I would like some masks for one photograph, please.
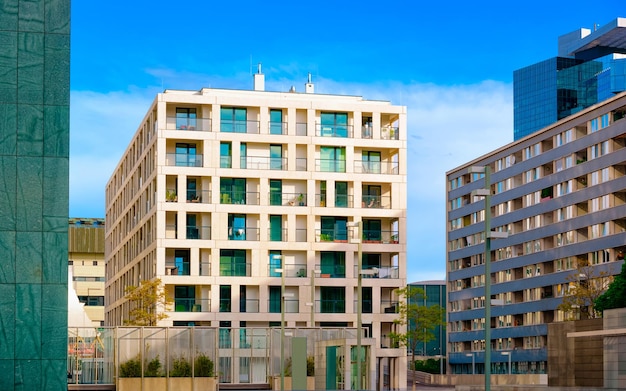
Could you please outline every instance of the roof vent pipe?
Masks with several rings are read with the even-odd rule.
[[[256,91],[264,91],[265,89],[265,82],[264,75],[261,70],[261,63],[258,63],[257,73],[255,75],[254,73],[253,85],[253,89]]]
[[[312,80],[311,73],[308,73],[308,80],[306,84],[305,85],[305,92],[308,93],[314,93],[314,85],[312,82]]]

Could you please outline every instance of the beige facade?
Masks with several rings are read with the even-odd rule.
[[[363,265],[362,325],[376,341],[374,357],[385,358],[386,368],[391,368],[393,381],[399,388],[405,380],[405,350],[392,347],[386,334],[393,331],[398,299],[393,290],[406,285],[406,108],[383,101],[369,101],[360,97],[314,94],[312,83],[307,83],[307,93],[263,91],[262,75],[257,74],[255,91],[208,89],[196,91],[168,91],[158,94],[106,187],[107,325],[120,325],[128,316],[128,304],[124,299],[124,288],[145,279],[160,278],[175,302],[160,325],[187,325],[241,328],[280,326],[281,319],[281,297],[285,297],[285,327],[355,327],[357,323],[357,253],[361,245]],[[360,235],[352,224],[360,222],[364,229]]]
[[[83,309],[91,321],[96,325],[102,325],[104,321],[104,296],[105,280],[104,239],[104,219],[98,218],[71,218],[69,222],[68,240],[69,266],[72,278],[71,284],[78,297],[79,302],[84,304]],[[70,321],[70,326],[74,326]]]

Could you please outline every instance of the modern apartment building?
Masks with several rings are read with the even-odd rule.
[[[105,277],[104,240],[105,222],[103,218],[71,218],[69,222],[68,241],[69,263],[72,279],[72,285],[80,303],[84,303],[84,310],[91,321],[97,325],[104,325],[104,299]],[[71,324],[68,326],[77,326]]]
[[[445,311],[447,304],[446,281],[440,280],[430,280],[411,283],[408,286],[423,289],[425,296],[418,301],[410,301],[410,304],[415,304],[429,307],[431,306],[438,305]],[[419,343],[415,351],[416,356],[422,356],[428,358],[432,358],[438,356],[446,356],[446,330],[445,326],[438,326],[433,332],[436,338],[426,343]]]
[[[451,373],[471,373],[474,359],[479,373],[484,371],[485,332],[485,217],[491,217],[490,224],[493,230],[508,233],[508,237],[491,241],[491,307],[491,317],[488,321],[491,328],[492,373],[506,373],[509,356],[512,362],[512,373],[546,373],[547,357],[546,345],[547,325],[583,313],[585,308],[565,314],[557,308],[572,285],[596,283],[602,273],[619,274],[626,242],[626,92],[570,116],[542,130],[447,172],[447,218],[448,348]],[[486,188],[484,175],[467,173],[472,166],[490,167],[490,216],[485,215],[483,198],[472,196],[472,191]]]
[[[583,109],[609,98],[626,89],[626,18],[618,18],[607,24],[593,30],[582,28],[558,38],[558,53],[556,57],[514,71],[514,140],[520,139],[536,131]]]
[[[49,2],[18,1],[2,2],[0,14],[0,40],[2,48],[0,58],[0,178],[2,185],[0,206],[0,390],[60,390],[66,388],[67,330],[67,241],[69,161],[69,72],[70,16],[69,0]]]
[[[228,328],[274,327],[281,325],[281,300],[284,296],[286,327],[357,327],[358,250],[362,250],[362,323],[369,336],[379,341],[373,353],[392,368],[392,377],[400,388],[407,358],[404,349],[394,348],[386,336],[394,329],[398,299],[393,290],[406,286],[406,108],[355,96],[316,94],[309,79],[305,93],[264,91],[264,75],[254,74],[254,91],[203,88],[198,91],[167,90],[158,94],[106,186],[106,325],[118,325],[129,318],[129,304],[124,298],[126,286],[139,284],[141,280],[160,278],[175,303],[160,325],[189,325]]]

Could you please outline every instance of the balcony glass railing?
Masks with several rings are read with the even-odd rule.
[[[230,156],[220,156],[220,168],[232,168],[232,157]]]
[[[286,228],[276,228],[270,227],[270,228],[267,233],[268,235],[267,239],[268,241],[279,242],[287,242],[288,240],[288,229]]]
[[[230,120],[220,120],[220,131],[227,133],[238,133],[259,134],[259,121],[254,121],[248,120],[244,121]]]
[[[373,301],[370,299],[363,299],[362,302],[362,313],[373,313]],[[354,313],[357,313],[358,309],[358,301],[354,299],[353,305],[353,309]]]
[[[285,306],[285,313],[299,313],[299,300],[297,299],[290,298],[284,300]],[[280,298],[272,299],[268,300],[268,313],[281,313]]]
[[[187,189],[186,201],[192,203],[211,203],[211,191],[209,190]]]
[[[290,193],[270,192],[269,197],[269,203],[272,207],[273,205],[280,206],[278,205],[287,206],[307,206],[307,193]]]
[[[369,266],[365,266],[361,269],[369,272],[362,274],[362,278],[394,279],[399,278],[399,268],[396,266]],[[354,274],[356,277],[357,273],[358,266],[354,266]]]
[[[167,117],[166,128],[168,130],[177,130],[200,131],[210,131],[211,129],[210,125],[211,123],[209,118],[199,118],[177,117]]]
[[[245,169],[268,170],[287,170],[287,158],[266,157],[258,156],[248,156],[244,157],[241,157],[241,162],[240,168]]]
[[[342,208],[352,208],[354,205],[353,201],[353,197],[352,195],[344,194],[336,194],[335,197],[335,207]]]
[[[296,171],[307,171],[307,159],[305,158],[296,158]]]
[[[306,228],[296,228],[295,232],[296,236],[295,241],[298,242],[307,242],[307,232]]]
[[[381,137],[382,139],[391,140],[399,140],[399,127],[385,126],[381,128]]]
[[[210,299],[192,298],[174,298],[174,312],[210,312]]]
[[[316,126],[316,136],[325,137],[329,137],[352,138],[353,136],[353,125],[327,125],[318,123]]]
[[[299,136],[307,136],[307,123],[296,123],[296,135]]]
[[[211,264],[208,262],[200,262],[199,265],[199,275],[202,276],[210,276],[211,274]]]
[[[199,154],[170,153],[166,153],[166,165],[169,166],[199,167],[202,167],[203,163],[203,155]]]
[[[251,313],[259,313],[259,300],[257,299],[240,299],[240,312]]]
[[[316,159],[316,172],[339,172],[343,173],[346,172],[346,160],[328,159]]]
[[[177,276],[186,276],[190,275],[190,264],[187,260],[187,262],[182,262],[177,264],[171,263],[166,263],[165,268],[165,273],[166,275]]]
[[[348,233],[347,229],[316,229],[316,242],[347,242],[348,237]]]
[[[177,239],[177,229],[175,224],[166,224],[165,238],[168,239]]]
[[[211,226],[186,226],[186,239],[192,239],[211,240]]]
[[[392,244],[396,244],[399,242],[398,231],[392,231],[370,230],[363,230],[363,238],[362,236],[363,243],[373,243]]]
[[[272,135],[286,135],[287,133],[287,123],[283,122],[274,122],[270,121],[268,125],[269,132],[268,133]]]
[[[295,277],[307,277],[306,264],[288,264],[284,265],[285,275],[286,278]],[[268,266],[268,276],[273,277],[281,277],[281,271],[275,271],[274,266]],[[283,268],[278,266],[277,268]]]
[[[324,299],[316,301],[316,309],[319,309],[318,313],[345,313],[345,299]]]
[[[345,264],[323,264],[321,265],[316,265],[316,269],[322,272],[319,274],[320,278],[346,278],[346,269]]]
[[[234,204],[255,205],[259,205],[259,192],[229,191],[221,191],[220,202],[222,204]]]
[[[228,227],[228,240],[256,241],[260,241],[259,240],[260,229],[255,227]]]
[[[251,264],[247,263],[236,263],[220,262],[220,276],[234,276],[249,277],[251,272]]]
[[[391,209],[391,196],[366,195],[362,195],[362,199],[361,208],[387,209]]]
[[[396,175],[399,173],[399,164],[394,162],[371,162],[356,160],[354,163],[354,172],[357,173],[375,174]]]
[[[399,302],[397,301],[381,300],[381,313],[388,313],[397,314],[399,311]]]
[[[366,139],[372,139],[373,137],[373,127],[371,126],[366,125],[362,126],[361,138]]]

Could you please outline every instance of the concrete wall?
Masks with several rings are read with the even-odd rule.
[[[614,388],[623,388],[626,383],[626,347],[626,335],[622,335],[610,336],[604,337],[604,386]],[[614,329],[622,329],[626,328],[626,308],[617,309],[604,311],[603,326],[605,330]]]

